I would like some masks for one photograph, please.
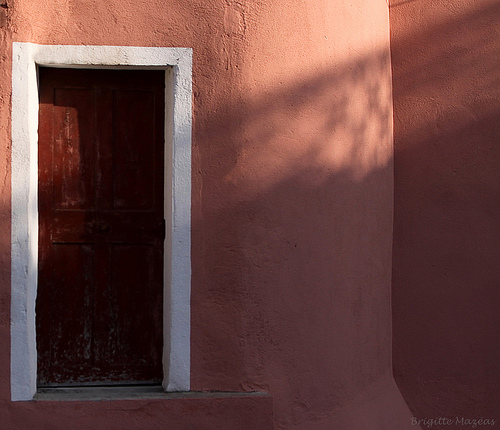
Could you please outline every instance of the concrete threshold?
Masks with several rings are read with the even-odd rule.
[[[196,399],[239,397],[268,397],[270,394],[263,392],[219,392],[205,391],[199,392],[195,391],[181,392],[165,392],[161,386],[95,386],[91,387],[61,387],[39,388],[34,398],[35,401],[88,401],[121,400],[148,399]]]

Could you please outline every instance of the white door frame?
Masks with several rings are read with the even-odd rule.
[[[192,116],[192,48],[178,48],[107,46],[42,45],[14,42],[13,47],[12,84],[12,157],[11,272],[11,401],[31,400],[36,393],[37,367],[35,320],[35,304],[37,291],[38,265],[38,99],[37,66],[77,68],[157,69],[165,69],[165,171],[164,175],[165,215],[167,226],[164,254],[164,303],[163,386],[166,391],[188,391],[190,387],[190,294],[191,272],[191,138]]]

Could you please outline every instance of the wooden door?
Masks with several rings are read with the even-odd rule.
[[[147,383],[159,383],[162,378],[162,295],[164,219],[163,209],[164,71],[87,70],[40,68],[39,169],[39,264],[36,318],[39,386]]]

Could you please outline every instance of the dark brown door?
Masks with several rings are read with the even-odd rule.
[[[39,167],[39,272],[36,314],[38,363],[38,382],[40,386],[133,383],[159,383],[162,378],[162,290],[164,225],[163,202],[163,169],[164,71],[87,70],[40,68]]]

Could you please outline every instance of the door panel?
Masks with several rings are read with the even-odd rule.
[[[163,155],[164,71],[81,70],[40,68],[39,166],[39,273],[37,303],[37,340],[39,385],[67,385],[141,383],[159,383],[162,378],[162,289],[164,224],[163,203]]]
[[[54,207],[60,209],[89,209],[94,207],[95,201],[95,175],[94,160],[96,159],[94,106],[95,98],[92,90],[74,89],[55,89],[53,115],[53,126],[56,133],[53,142],[53,181]]]
[[[158,353],[157,345],[151,344],[143,332],[144,328],[149,323],[150,315],[138,311],[137,307],[143,296],[159,299],[158,292],[154,290],[154,278],[159,275],[154,273],[155,265],[150,263],[160,257],[152,245],[141,245],[117,244],[112,247],[111,261],[113,278],[110,286],[109,297],[111,305],[110,320],[111,329],[116,333],[115,343],[110,344],[110,360],[113,364],[128,363],[135,365],[140,365],[148,360],[152,356]],[[126,272],[119,269],[125,267],[133,268]],[[156,315],[155,321],[161,321],[161,315]],[[124,340],[129,338],[134,339],[133,344]],[[151,327],[152,330],[157,330],[161,327]]]
[[[114,119],[113,123],[114,143],[113,198],[113,208],[117,209],[138,210],[151,210],[154,205],[154,167],[155,157],[153,141],[155,137],[153,131],[148,126],[154,116],[154,97],[150,92],[138,91],[113,91],[113,97]],[[141,151],[135,150],[136,142],[141,142]]]

